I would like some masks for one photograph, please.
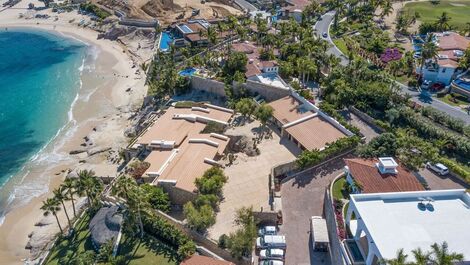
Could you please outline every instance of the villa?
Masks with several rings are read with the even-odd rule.
[[[346,164],[345,168],[345,172],[347,175],[346,179],[353,193],[367,193],[390,192],[417,191],[423,191],[424,188],[411,171],[406,169],[395,161],[392,157],[384,157],[376,159],[364,159],[358,158],[348,159],[344,159]]]
[[[144,153],[148,153],[144,161],[151,165],[144,174],[143,179],[147,182],[163,187],[169,194],[171,201],[175,204],[181,205],[195,198],[196,194],[195,179],[202,176],[205,171],[214,166],[222,166],[216,161],[221,158],[229,141],[229,137],[215,133],[201,133],[209,122],[226,126],[234,113],[232,110],[208,104],[203,104],[199,107],[183,108],[171,107],[148,128],[138,139],[133,148],[139,149]]]
[[[420,248],[424,251],[431,251],[430,246],[435,243],[440,244],[447,241],[450,251],[464,254],[464,264],[468,264],[470,260],[469,240],[470,236],[470,195],[463,190],[446,190],[402,192],[359,194],[352,194],[346,217],[346,224],[354,237],[343,241],[343,255],[347,264],[359,264],[372,265],[383,259],[391,259],[396,258],[398,249],[403,249],[409,260],[413,261],[413,250]]]
[[[464,52],[470,45],[470,39],[453,32],[444,32],[442,33],[436,33],[436,37],[435,42],[439,49],[438,59],[435,62],[430,60],[428,61],[423,69],[423,80],[428,80],[432,82],[439,82],[449,86],[456,74],[459,74],[458,67],[458,61],[463,56]],[[420,67],[416,71],[421,72]]]
[[[203,19],[196,19],[192,20],[188,20],[187,22],[177,24],[172,26],[173,37],[174,39],[174,43],[176,47],[182,47],[188,45],[195,47],[206,47],[209,43],[208,37],[203,34],[202,33],[207,31],[209,27],[214,27],[213,23],[217,22],[216,20],[210,21]],[[224,39],[230,37],[229,30],[221,34],[217,33],[217,37],[219,40]]]
[[[269,103],[274,110],[273,115],[273,123],[281,130],[281,136],[286,137],[297,145],[303,150],[315,150],[313,149],[323,150],[327,144],[335,141],[343,137],[348,137],[353,135],[352,133],[332,118],[320,110],[314,105],[303,98],[293,91],[290,95]]]

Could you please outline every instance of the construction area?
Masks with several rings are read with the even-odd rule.
[[[139,19],[152,19],[156,18],[163,27],[168,26],[168,25],[189,19],[204,19],[208,20],[226,17],[230,15],[237,15],[242,14],[242,10],[238,9],[233,0],[217,0],[213,1],[197,0],[97,0],[96,3],[114,10],[117,9],[125,13],[128,18]]]

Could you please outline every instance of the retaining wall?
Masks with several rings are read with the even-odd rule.
[[[190,85],[191,89],[208,92],[209,93],[224,97],[226,97],[225,88],[225,84],[216,80],[201,77],[197,76],[192,76],[191,78]]]
[[[331,262],[331,264],[336,265],[345,265],[343,258],[343,254],[342,250],[341,243],[338,233],[337,228],[336,218],[334,210],[334,206],[328,189],[326,188],[324,198],[324,213],[326,221],[329,239],[330,242],[329,247],[330,247],[329,251]]]
[[[241,86],[242,87],[244,88],[252,94],[254,94],[261,95],[266,101],[270,102],[281,98],[290,95],[291,93],[289,89],[285,89],[265,84],[250,80],[247,80],[246,83]],[[234,83],[235,91],[239,86],[238,86]]]
[[[377,125],[374,118],[371,117],[365,113],[359,110],[353,106],[350,106],[348,109],[354,114],[364,121],[365,122],[370,126],[379,131],[384,134],[385,130]]]

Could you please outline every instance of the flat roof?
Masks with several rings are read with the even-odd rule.
[[[430,250],[430,245],[447,241],[450,251],[463,254],[466,261],[470,261],[470,195],[462,190],[447,190],[404,192],[366,194],[351,194],[351,207],[356,208],[356,218],[360,217],[365,224],[366,230],[383,258],[388,259],[395,258],[398,250],[403,248],[405,253],[412,257],[411,251],[419,247],[425,251]],[[422,210],[417,205],[423,198],[432,198],[432,210],[428,209]]]
[[[156,180],[175,181],[176,183],[176,187],[192,192],[196,189],[194,182],[196,178],[201,177],[205,171],[214,166],[205,159],[214,159],[217,154],[222,154],[226,147],[229,141],[228,139],[222,139],[209,134],[193,134],[188,137],[178,149],[176,156],[171,161]],[[205,139],[211,142],[204,142]],[[216,143],[216,146],[210,143]],[[163,159],[158,158],[162,161]]]
[[[292,126],[286,128],[285,130],[305,148],[309,150],[317,149],[321,149],[325,147],[327,143],[331,143],[339,139],[348,136],[338,129],[329,122],[320,116],[316,116],[306,119],[299,123]]]
[[[283,125],[313,114],[314,112],[303,107],[301,102],[292,96],[288,96],[284,97],[275,101],[268,103],[274,109],[273,113],[273,117],[283,124]]]
[[[205,127],[207,123],[196,121],[194,122],[183,119],[174,119],[174,115],[187,114],[192,114],[217,120],[224,122],[228,122],[233,114],[233,113],[217,107],[207,104],[206,104],[201,108],[179,108],[171,107],[148,128],[146,132],[141,135],[137,141],[137,143],[147,145],[156,140],[174,141],[176,146],[180,145],[189,134],[196,134],[201,132]]]

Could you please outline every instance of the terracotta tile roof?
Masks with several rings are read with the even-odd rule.
[[[381,174],[378,170],[376,166],[378,159],[364,159],[356,158],[354,159],[345,159],[346,164],[349,168],[349,170],[355,181],[362,187],[361,190],[364,193],[396,192],[413,191],[422,191],[424,188],[412,173],[399,164],[397,168],[398,174]]]
[[[234,51],[238,52],[242,52],[246,54],[252,54],[256,52],[257,52],[257,47],[254,45],[250,43],[243,42],[239,42],[237,43],[233,43],[232,46],[231,46]]]
[[[199,255],[194,255],[183,261],[180,265],[235,265],[234,263],[223,260],[217,260],[213,258],[208,257]]]
[[[273,116],[274,118],[283,124],[283,125],[315,113],[311,111],[307,111],[301,107],[302,103],[290,95],[285,97],[277,100],[268,104],[274,109]]]
[[[315,116],[297,124],[286,128],[286,132],[288,133],[302,145],[305,149],[310,150],[317,149],[321,149],[325,147],[327,143],[331,143],[341,138],[346,137],[346,135],[327,121],[320,116]]]
[[[247,63],[246,68],[245,77],[249,78],[250,77],[258,75],[262,73],[260,69],[253,64],[251,63]]]
[[[465,50],[469,47],[470,43],[470,39],[467,38],[457,33],[453,32],[449,32],[448,35],[440,34],[439,38],[438,36],[439,42],[439,48],[442,50]]]

